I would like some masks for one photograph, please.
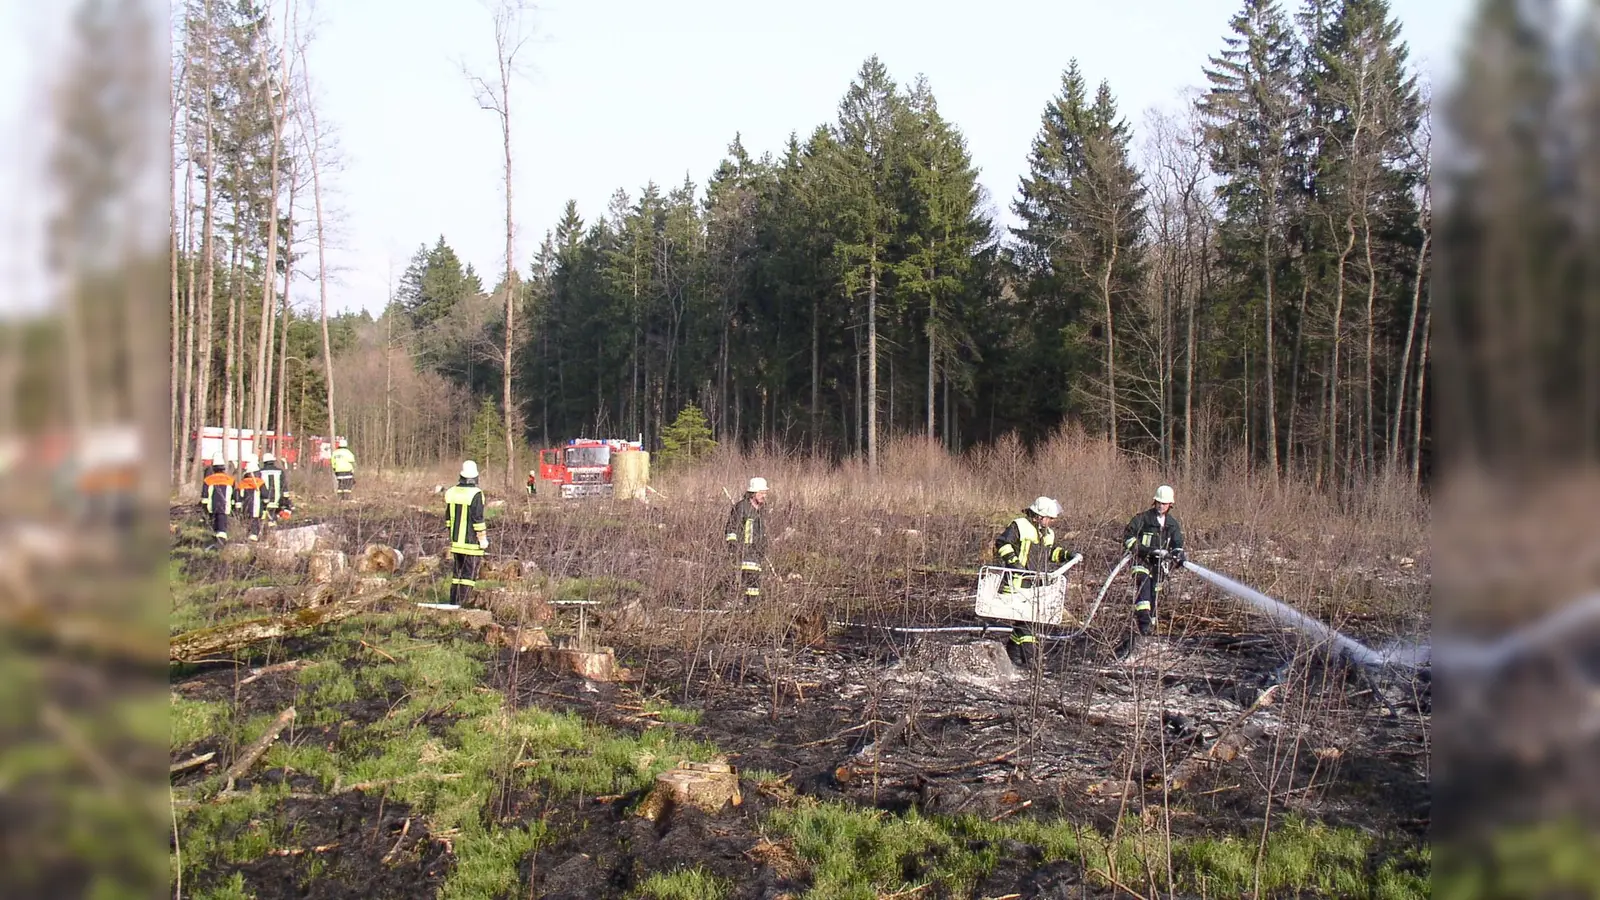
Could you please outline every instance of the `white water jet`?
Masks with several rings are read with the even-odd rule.
[[[1415,668],[1428,663],[1428,647],[1408,644],[1381,651],[1367,646],[1257,590],[1190,561],[1185,561],[1184,567],[1224,591],[1245,602],[1275,621],[1293,628],[1316,640],[1334,645],[1354,662],[1372,667],[1397,666]]]

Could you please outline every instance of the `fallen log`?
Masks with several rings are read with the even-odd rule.
[[[280,713],[263,735],[245,749],[225,773],[224,790],[231,790],[236,779],[248,771],[296,716],[295,707],[291,706]]]
[[[385,594],[364,597],[360,599],[298,610],[284,615],[260,618],[198,629],[175,636],[169,642],[169,662],[191,661],[211,654],[236,650],[257,642],[279,638],[307,631],[363,613],[378,601],[391,595]]]

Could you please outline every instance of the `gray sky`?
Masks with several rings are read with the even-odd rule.
[[[1148,108],[1177,108],[1184,90],[1202,85],[1206,58],[1217,52],[1240,0],[1096,0],[955,2],[951,0],[815,0],[807,4],[714,0],[546,0],[534,13],[536,35],[523,51],[531,72],[513,85],[517,267],[522,270],[570,197],[590,222],[620,187],[635,195],[648,180],[672,188],[688,177],[701,187],[737,131],[751,155],[779,151],[791,130],[804,134],[835,117],[837,104],[864,58],[876,52],[899,83],[925,73],[946,117],[961,128],[992,204],[1004,221],[1044,106],[1057,90],[1061,71],[1074,56],[1091,84],[1106,78],[1138,135]],[[333,222],[331,307],[379,309],[414,249],[443,235],[491,284],[504,264],[500,134],[495,114],[478,108],[461,66],[488,73],[494,64],[490,14],[475,0],[321,0],[309,59],[323,123],[336,132],[343,166],[323,179]],[[61,4],[0,3],[0,123],[11,126],[41,113],[23,99],[38,79],[40,37],[57,29]],[[1417,64],[1432,73],[1444,71],[1471,5],[1463,0],[1391,0]],[[33,174],[17,155],[28,143],[13,137],[0,142],[0,186],[14,199]],[[297,305],[315,302],[315,285],[301,279],[294,288]],[[30,268],[13,244],[1,272]],[[302,195],[302,220],[309,220],[309,198]]]

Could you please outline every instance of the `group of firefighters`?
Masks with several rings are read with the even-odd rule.
[[[228,543],[230,516],[242,516],[248,542],[258,542],[265,529],[274,528],[279,520],[288,520],[294,505],[288,487],[287,472],[271,451],[262,454],[260,461],[250,455],[239,462],[239,478],[230,474],[225,459],[203,461],[204,476],[201,489],[201,505],[210,521],[217,545]],[[330,455],[330,467],[335,478],[335,492],[339,500],[348,500],[355,486],[355,458],[346,441],[339,439]]]
[[[275,527],[278,520],[289,519],[293,506],[288,487],[287,474],[272,452],[266,452],[259,462],[253,457],[246,458],[240,465],[240,475],[237,480],[230,474],[224,461],[213,461],[208,465],[201,492],[201,505],[209,518],[216,543],[220,545],[229,542],[229,518],[236,513],[243,518],[248,542],[258,542],[264,529]]]
[[[1135,514],[1123,529],[1122,544],[1133,565],[1135,623],[1140,634],[1151,634],[1166,573],[1185,561],[1184,539],[1179,521],[1172,511],[1176,499],[1173,488],[1163,484],[1155,490],[1150,506]],[[202,504],[211,518],[217,542],[226,543],[229,513],[240,512],[248,524],[248,541],[258,541],[264,527],[273,527],[277,519],[287,519],[292,506],[284,472],[270,452],[258,467],[254,459],[244,460],[242,476],[236,483],[220,461],[212,466],[202,493]],[[1002,593],[1020,593],[1075,555],[1057,542],[1053,526],[1062,511],[1058,501],[1041,495],[1007,526],[994,541],[995,556],[1007,571],[1000,587]],[[475,460],[463,461],[457,484],[444,492],[446,527],[452,559],[451,604],[468,605],[481,561],[489,546],[483,491],[478,486],[479,471]],[[744,598],[761,598],[762,573],[768,568],[766,535],[763,518],[770,487],[764,477],[752,477],[728,516],[724,535]],[[337,498],[346,499],[354,489],[354,455],[341,439],[330,457]],[[1020,666],[1032,663],[1038,642],[1028,622],[1015,621],[1007,645],[1008,656]]]

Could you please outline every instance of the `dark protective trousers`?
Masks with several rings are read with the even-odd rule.
[[[476,584],[477,573],[482,559],[482,555],[458,553],[452,552],[453,564],[453,574],[451,584],[450,602],[464,607],[469,605],[471,596]]]

